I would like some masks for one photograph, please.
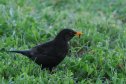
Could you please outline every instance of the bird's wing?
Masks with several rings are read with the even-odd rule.
[[[49,56],[50,52],[52,52],[54,48],[54,44],[53,41],[51,41],[44,44],[41,44],[36,46],[31,49],[31,54],[33,59],[38,58],[41,56],[42,57],[44,57],[48,55],[49,57],[50,55]]]
[[[57,56],[56,58],[57,54],[57,53],[55,49],[56,49],[55,44],[52,40],[51,42],[50,42],[36,46],[35,47],[31,49],[31,52],[30,50],[32,57],[31,55],[31,59],[35,61],[36,63],[40,65],[43,64],[43,68],[45,66],[51,66],[53,64],[57,64],[55,60],[57,60]]]

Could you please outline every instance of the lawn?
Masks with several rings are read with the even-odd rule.
[[[58,32],[62,29],[66,28],[70,28],[78,31],[82,31],[83,35],[79,38],[75,37],[70,41],[69,46],[70,44],[70,49],[65,60],[61,63],[55,68],[53,73],[51,73],[47,70],[41,70],[40,66],[39,66],[30,60],[26,57],[22,55],[12,53],[0,52],[0,84],[104,84],[126,84],[126,25],[126,0],[0,0],[0,49],[4,48],[7,50],[19,50],[28,49],[38,44],[46,42],[53,39]]]

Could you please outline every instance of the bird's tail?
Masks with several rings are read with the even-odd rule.
[[[21,50],[23,51],[14,50],[16,51],[6,51],[9,52],[18,53],[24,55],[28,57],[30,57],[30,51],[26,50]]]
[[[3,48],[1,50],[0,48],[0,52],[8,52],[13,53],[17,53],[21,54],[30,58],[32,57],[30,53],[30,50],[20,50],[22,51],[18,50],[15,50],[9,51]]]

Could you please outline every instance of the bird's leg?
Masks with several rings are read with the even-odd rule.
[[[49,68],[50,74],[54,74],[56,72],[54,68]]]
[[[51,73],[53,70],[53,68],[51,67],[47,68],[43,67],[41,67],[41,70],[46,69],[44,70],[49,70]]]
[[[48,68],[51,73],[53,69],[52,67],[51,67],[49,68]]]

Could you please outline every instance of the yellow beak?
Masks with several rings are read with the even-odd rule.
[[[81,32],[76,32],[75,35],[80,37],[83,33]]]

